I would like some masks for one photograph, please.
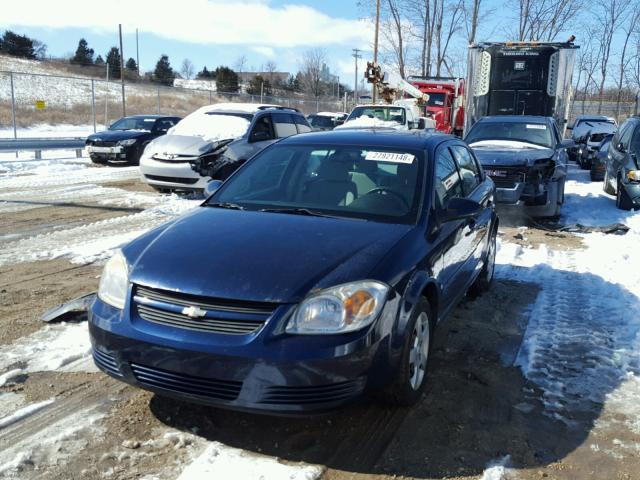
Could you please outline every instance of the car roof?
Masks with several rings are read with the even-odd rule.
[[[507,123],[536,123],[540,124],[544,123],[548,123],[553,120],[552,117],[539,116],[529,115],[502,115],[498,116],[491,116],[483,117],[478,120],[479,122],[490,123],[496,122]]]
[[[302,145],[364,145],[375,147],[406,148],[419,149],[431,149],[446,140],[462,141],[456,137],[440,133],[413,131],[401,132],[393,130],[361,129],[347,129],[322,132],[315,132],[292,136],[282,140],[279,144]]]

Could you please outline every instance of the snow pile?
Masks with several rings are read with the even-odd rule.
[[[29,416],[38,412],[54,402],[54,398],[52,398],[47,400],[28,405],[6,416],[0,418],[0,429],[4,428],[25,418]]]
[[[617,236],[598,233],[584,235],[585,250],[551,251],[544,247],[534,249],[512,244],[501,244],[497,260],[496,274],[499,278],[540,284],[541,291],[532,308],[529,322],[517,361],[526,376],[542,389],[546,413],[571,425],[572,413],[598,411],[610,395],[616,398],[621,412],[628,416],[628,421],[637,425],[640,420],[640,411],[632,408],[632,400],[640,397],[640,382],[636,381],[640,373],[640,269],[630,267],[640,242],[640,212],[632,213],[618,211],[612,198],[604,196],[599,183],[584,182],[578,178],[567,183],[566,223],[580,219],[609,223],[620,220],[632,228],[626,235]]]
[[[93,124],[76,125],[64,124],[50,125],[52,124],[35,124],[29,127],[22,127],[17,129],[17,138],[84,138],[94,133]],[[0,128],[0,138],[14,138],[14,133],[13,128]],[[101,124],[96,124],[96,131],[101,131],[107,128]]]
[[[342,125],[336,127],[336,129],[363,128],[383,128],[402,129],[405,127],[403,125],[397,122],[393,121],[386,121],[366,116],[363,116],[350,120],[349,120]]]
[[[0,371],[5,371],[6,381],[22,373],[46,371],[96,371],[91,361],[91,347],[86,323],[74,324],[59,324],[49,325],[25,337],[20,338],[11,344],[0,346]]]
[[[258,480],[275,479],[298,480],[314,480],[320,478],[324,470],[318,466],[300,465],[286,465],[273,458],[254,455],[239,449],[229,447],[217,442],[211,442],[206,449],[193,463],[186,467],[177,480],[196,480],[233,478],[235,480]]]
[[[213,141],[237,138],[245,134],[251,122],[245,118],[237,116],[211,114],[211,109],[204,110],[200,109],[186,117],[168,131],[168,135],[195,136],[201,137],[204,141]]]
[[[513,470],[506,467],[510,462],[510,455],[506,455],[500,459],[490,462],[489,463],[480,480],[506,480],[511,477],[509,477],[509,473],[513,473]]]
[[[181,79],[175,78],[173,84],[174,87],[190,89],[202,90],[206,90],[216,92],[217,90],[217,85],[215,80],[189,79]]]

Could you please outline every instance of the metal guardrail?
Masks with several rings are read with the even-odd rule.
[[[86,138],[78,137],[70,137],[68,138],[34,138],[12,139],[0,139],[0,151],[8,152],[29,151],[35,151],[36,155],[36,159],[40,159],[42,150],[75,150],[78,158],[82,157],[82,150],[84,149]]]

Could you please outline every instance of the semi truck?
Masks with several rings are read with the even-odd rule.
[[[566,128],[572,91],[572,76],[576,52],[579,47],[573,44],[573,36],[566,42],[487,42],[474,44],[469,47],[465,110],[465,134],[480,117],[500,115],[530,115],[554,117],[563,135]]]
[[[434,77],[408,76],[407,81],[424,93],[428,95],[428,100],[424,108],[423,116],[432,118],[436,124],[436,130],[448,134],[453,134],[457,136],[461,136],[464,128],[464,88],[465,84],[464,79],[453,77]]]

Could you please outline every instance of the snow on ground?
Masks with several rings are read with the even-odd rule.
[[[323,473],[323,469],[317,466],[303,465],[286,465],[273,458],[255,455],[245,451],[227,446],[218,442],[210,442],[202,454],[192,463],[183,470],[177,480],[201,480],[217,478],[232,478],[238,480],[262,480],[273,479],[302,480],[315,480]]]
[[[623,212],[616,209],[613,197],[603,194],[600,182],[590,182],[586,173],[573,170],[567,186],[567,202],[563,217],[563,223],[605,224],[623,222],[632,229],[626,234],[618,236],[595,233],[583,235],[585,250],[553,251],[543,246],[537,249],[502,243],[498,254],[496,274],[498,278],[537,283],[542,289],[532,308],[529,322],[517,361],[526,376],[542,389],[546,414],[572,425],[573,419],[585,412],[599,411],[605,402],[620,414],[629,428],[640,429],[640,409],[637,403],[640,393],[640,270],[631,267],[640,239],[640,212]]]
[[[59,124],[55,125],[45,124],[37,124],[26,128],[22,127],[17,129],[17,138],[83,138],[95,132],[92,124],[78,125],[73,125]],[[10,139],[14,138],[14,132],[12,127],[0,128],[0,139]],[[105,129],[103,124],[96,124],[96,131],[100,131]]]
[[[484,472],[480,480],[507,480],[514,471],[506,466],[510,463],[510,457],[511,456],[507,455],[499,459],[491,462],[490,462]]]

